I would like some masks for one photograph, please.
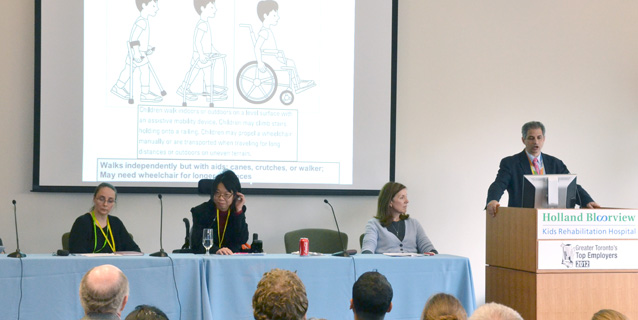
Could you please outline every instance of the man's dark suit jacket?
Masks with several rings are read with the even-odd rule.
[[[486,204],[493,200],[499,201],[505,190],[507,190],[509,196],[508,207],[522,207],[522,201],[523,175],[531,175],[532,173],[526,152],[523,150],[522,152],[502,159],[499,168],[496,179],[489,187]],[[542,153],[542,158],[544,169],[546,174],[569,174],[569,170],[561,160],[550,155]],[[578,184],[577,189],[578,194],[576,203],[582,207],[594,201],[588,193]]]

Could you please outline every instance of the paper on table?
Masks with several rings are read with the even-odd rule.
[[[412,253],[382,253],[385,255],[395,257],[421,257],[425,256],[424,254]]]

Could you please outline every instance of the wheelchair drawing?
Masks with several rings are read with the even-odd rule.
[[[278,86],[284,89],[280,94],[279,98],[282,104],[289,105],[294,102],[295,95],[307,90],[315,86],[314,81],[302,81],[298,79],[294,82],[295,67],[283,66],[277,70],[264,61],[265,71],[263,72],[259,70],[257,60],[246,63],[242,66],[238,72],[236,80],[237,89],[241,97],[248,102],[255,104],[261,104],[270,100],[276,94]],[[272,56],[276,58],[280,61],[286,61],[286,58],[282,50],[266,49],[261,51],[263,56]],[[248,28],[251,38],[254,47],[257,41],[256,36],[251,25],[247,24],[240,24],[240,27]]]
[[[198,99],[198,96],[205,96],[210,107],[214,107],[214,101],[222,101],[227,99],[227,91],[228,89],[226,80],[227,68],[225,54],[212,53],[207,56],[207,61],[196,60],[192,63],[190,68],[184,81],[177,92],[182,98],[182,106],[187,106],[187,100],[193,101]],[[206,68],[210,68],[210,86],[208,87],[205,80],[205,73],[203,73],[202,80],[202,92],[192,92],[190,89],[190,84],[193,80],[193,72],[197,69],[203,69]],[[223,79],[222,84],[215,84],[214,79],[214,73],[216,65],[220,60],[223,71]]]

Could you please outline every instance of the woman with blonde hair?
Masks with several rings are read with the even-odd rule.
[[[460,301],[453,296],[445,293],[439,293],[430,297],[426,303],[420,320],[466,320],[467,316],[466,312]]]
[[[592,318],[592,320],[629,320],[626,316],[619,312],[611,309],[601,309],[601,310],[594,314]]]

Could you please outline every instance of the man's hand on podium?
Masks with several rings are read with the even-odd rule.
[[[495,217],[498,211],[499,206],[500,208],[500,204],[498,201],[494,200],[491,200],[487,205],[486,209],[488,214],[489,214],[493,217]]]
[[[589,203],[588,203],[586,207],[592,209],[597,208],[601,208],[601,206],[595,202],[593,201]]]

